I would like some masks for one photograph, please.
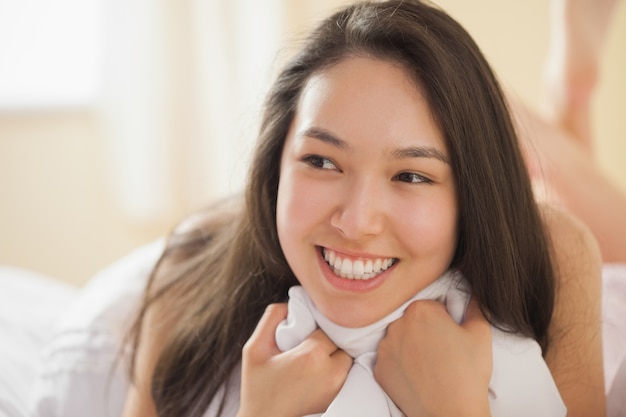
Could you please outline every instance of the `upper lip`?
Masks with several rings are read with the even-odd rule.
[[[399,259],[392,256],[376,254],[360,252],[358,253],[350,250],[338,249],[333,247],[325,246],[320,246],[320,250],[328,249],[333,251],[344,258],[348,258],[353,260],[362,259]]]

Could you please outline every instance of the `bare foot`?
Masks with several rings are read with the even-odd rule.
[[[545,100],[546,104],[545,114],[548,119],[564,129],[588,151],[592,151],[591,115],[590,111],[591,97],[597,82],[602,49],[612,13],[618,0],[552,0],[551,11],[551,39],[544,74],[546,96]]]

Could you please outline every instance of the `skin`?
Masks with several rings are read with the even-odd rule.
[[[443,305],[434,301],[421,301],[412,303],[407,309],[403,317],[388,327],[387,335],[379,345],[377,362],[374,372],[375,378],[407,416],[489,416],[490,412],[487,394],[492,368],[492,350],[490,326],[482,315],[476,302],[471,300],[463,323],[459,326],[451,318]],[[459,371],[458,363],[464,364],[463,372]],[[451,401],[450,392],[454,392],[455,401]]]
[[[312,79],[301,100],[297,117],[287,139],[282,165],[277,219],[283,245],[293,244],[293,252],[285,251],[289,263],[325,314],[344,326],[362,326],[378,319],[437,278],[448,266],[456,239],[456,204],[449,166],[437,158],[389,158],[390,150],[412,146],[426,146],[447,155],[437,131],[433,126],[419,91],[396,65],[354,57]],[[380,346],[375,375],[382,387],[408,416],[488,416],[487,388],[491,371],[491,337],[488,324],[473,303],[463,324],[457,326],[438,303],[422,301],[411,304],[406,314],[389,328],[388,334]],[[602,415],[604,395],[599,327],[599,279],[600,259],[594,239],[580,223],[562,213],[545,210],[544,220],[553,240],[559,287],[554,320],[550,328],[553,343],[546,359],[571,415]],[[241,403],[238,417],[258,415],[259,411],[275,416],[295,416],[324,411],[341,387],[351,364],[351,358],[339,349],[319,330],[294,350],[282,353],[275,345],[274,332],[279,322],[286,317],[286,305],[271,305],[243,349]],[[157,416],[147,387],[169,325],[158,312],[167,309],[157,304],[147,317],[139,346],[136,383],[130,390],[124,416]],[[330,270],[318,255],[318,246],[329,247],[355,257],[393,257],[399,260],[373,288],[360,284],[341,287],[327,283]],[[429,243],[409,242],[393,220],[411,202],[433,218],[439,229],[431,229],[417,221],[404,226],[429,237]],[[398,123],[391,132],[378,132],[375,125],[359,130],[356,123],[373,124],[379,115],[386,115],[382,127],[395,117],[404,117],[403,110],[410,113],[411,124]],[[302,129],[321,126],[347,146],[338,146],[318,137],[298,136]],[[367,95],[383,94],[386,88],[399,89],[392,97],[368,100]],[[399,178],[417,180],[413,173],[432,179],[434,184],[404,182]],[[365,89],[357,81],[366,74],[373,76]],[[429,333],[429,344],[420,344],[415,335]],[[385,99],[403,99],[407,102],[381,106]],[[401,295],[388,291],[391,282],[403,290]],[[583,311],[585,320],[578,320],[572,309]],[[278,387],[288,393],[277,398],[273,393]],[[166,262],[156,276],[167,277]],[[404,109],[398,113],[385,114],[385,109]],[[334,103],[326,113],[320,103]],[[324,156],[320,159],[301,158],[311,154]],[[296,202],[295,195],[307,203],[302,207]],[[313,189],[301,195],[305,183]],[[442,395],[454,389],[455,396]],[[442,367],[451,356],[455,361]],[[378,294],[378,299],[369,298],[370,293]],[[416,273],[417,264],[424,269]]]
[[[489,382],[491,350],[486,321],[471,303],[465,321],[459,326],[454,324],[441,306],[430,302],[415,302],[403,317],[389,327],[388,334],[379,347],[379,360],[374,374],[381,385],[398,404],[406,404],[403,409],[411,416],[484,416],[489,415],[479,402],[470,400],[479,397]],[[601,272],[602,262],[598,245],[592,234],[582,222],[564,212],[543,205],[542,217],[553,243],[552,255],[556,268],[557,289],[553,319],[549,328],[551,344],[545,359],[568,410],[567,417],[602,416],[606,414],[601,332]],[[429,344],[420,343],[421,332],[426,332]],[[427,397],[428,402],[410,402],[416,398]],[[455,391],[454,397],[444,394]],[[465,397],[459,402],[451,400]]]
[[[551,28],[549,48],[544,70],[546,98],[545,109],[547,119],[556,125],[560,125],[577,143],[587,153],[593,153],[593,139],[590,115],[592,95],[599,77],[599,64],[612,14],[618,4],[618,0],[551,0]]]
[[[550,49],[545,66],[545,99],[541,111],[537,112],[512,97],[510,101],[516,118],[527,163],[542,198],[581,219],[592,232],[600,245],[604,263],[626,263],[626,223],[624,216],[626,209],[626,195],[607,177],[594,154],[594,141],[592,117],[592,102],[600,71],[601,57],[612,15],[618,4],[617,0],[552,0]]]
[[[289,265],[318,308],[331,320],[346,327],[361,327],[377,321],[393,311],[447,270],[455,250],[457,238],[457,209],[455,187],[451,168],[447,161],[447,150],[424,98],[401,67],[385,61],[356,57],[349,58],[311,78],[305,87],[283,149],[277,206],[277,224],[280,243]],[[373,279],[359,280],[340,278],[322,258],[321,248],[331,249],[344,259],[357,260],[394,259],[394,265]]]
[[[549,122],[543,117],[516,100],[511,100],[521,135],[526,160],[534,179],[536,188],[540,194],[540,198],[576,216],[592,231],[600,246],[604,263],[626,263],[626,222],[623,217],[626,212],[626,195],[606,176],[601,167],[589,154],[580,141],[561,126]]]
[[[521,133],[528,136],[523,142],[531,172],[558,193],[559,203],[583,220],[586,226],[565,212],[543,207],[543,219],[552,239],[557,285],[554,316],[549,330],[551,344],[546,359],[568,409],[568,417],[605,415],[600,319],[601,315],[601,259],[598,238],[605,261],[625,261],[622,241],[625,235],[617,225],[621,225],[626,201],[588,156],[593,151],[590,122],[590,99],[597,80],[599,51],[603,44],[608,21],[617,0],[554,0],[550,49],[545,75],[547,96],[545,117],[539,117],[514,101],[515,114],[523,121]],[[490,337],[485,331],[486,322],[470,303],[467,320],[455,329],[450,320],[437,304],[416,302],[409,309],[407,314],[390,327],[387,338],[380,345],[376,376],[394,400],[411,415],[426,415],[426,404],[414,404],[407,400],[408,386],[421,397],[431,397],[435,404],[443,405],[435,392],[425,396],[420,391],[430,389],[412,377],[417,370],[427,373],[437,386],[452,387],[460,376],[469,379],[468,385],[483,384]],[[270,306],[243,351],[243,383],[241,416],[257,415],[263,404],[252,400],[267,396],[267,388],[273,383],[294,387],[289,394],[301,400],[309,397],[307,391],[328,384],[329,391],[313,391],[315,399],[306,403],[306,409],[322,410],[334,394],[346,368],[346,359],[322,333],[318,332],[306,341],[297,355],[281,355],[277,350],[272,336],[277,325],[286,315],[285,305]],[[134,385],[129,389],[124,416],[157,416],[153,402],[147,388],[163,341],[171,324],[167,322],[166,307],[157,303],[148,312],[142,330]],[[455,370],[446,369],[437,356],[457,347],[463,347],[455,356],[470,355],[464,362],[454,363]],[[436,329],[430,334],[428,346],[418,346],[411,334]],[[287,373],[301,368],[331,369],[327,374],[313,370],[305,378]],[[164,261],[157,271],[157,280],[168,279],[170,264]],[[477,409],[449,413],[445,415],[482,415],[479,403]],[[289,415],[294,411],[286,404],[272,416]],[[463,398],[467,393],[464,386],[454,388]],[[406,354],[416,348],[422,349],[419,356]],[[445,399],[445,407],[453,407],[452,397]],[[415,360],[421,357],[430,358],[420,363]],[[537,141],[529,142],[531,134]]]
[[[605,415],[605,405],[600,324],[600,281],[601,258],[597,243],[590,231],[579,221],[563,212],[543,207],[543,219],[553,243],[553,255],[557,269],[557,294],[554,317],[549,330],[552,340],[546,361],[552,372],[568,410],[568,417]],[[472,385],[488,368],[480,365],[490,346],[490,335],[485,335],[484,328],[487,324],[477,311],[473,316],[471,303],[467,313],[475,324],[467,326],[467,320],[462,324],[463,332],[448,326],[450,319],[434,305],[428,304],[417,308],[416,314],[430,315],[432,329],[446,328],[451,331],[431,333],[429,345],[420,347],[432,349],[428,355],[442,354],[447,348],[464,345],[463,351],[477,355],[463,363],[455,362],[454,372],[441,366],[439,361],[427,360],[420,364],[409,361],[401,354],[389,361],[379,360],[375,371],[379,382],[398,403],[408,410],[411,406],[404,404],[403,393],[386,385],[383,374],[406,380],[412,377],[413,366],[421,366],[421,372],[435,373],[431,378],[443,386],[453,386],[461,375],[470,379]],[[250,338],[244,350],[242,367],[246,375],[242,381],[242,407],[239,411],[238,417],[258,415],[259,404],[251,402],[257,389],[266,389],[274,383],[284,387],[295,382],[280,372],[288,368],[297,370],[308,363],[326,360],[316,345],[329,346],[330,341],[321,332],[307,342],[308,348],[293,356],[283,356],[277,351],[273,335],[278,324],[286,315],[286,305],[276,307],[269,307],[268,318],[262,319],[254,333],[266,336]],[[161,304],[156,304],[147,316],[141,334],[135,383],[129,388],[124,417],[157,417],[153,401],[147,389],[163,341],[170,325],[159,312],[168,310]],[[386,351],[410,351],[412,338],[394,338],[384,339],[380,347],[379,356],[384,359]],[[318,387],[340,380],[332,371],[330,375],[315,373],[307,376],[311,386],[301,386],[298,396],[309,398],[307,390],[312,386]],[[411,319],[408,313],[394,324],[390,333],[413,334],[412,325],[422,325],[420,321]],[[165,280],[172,265],[165,261],[157,271],[157,280]],[[262,383],[245,383],[250,378],[255,378],[259,369],[264,367]],[[337,373],[347,372],[346,364],[336,356]],[[321,400],[315,408],[323,409],[322,404],[329,401],[326,392],[315,396]],[[334,351],[326,357],[334,355],[342,351]],[[457,396],[445,399],[450,403]],[[323,348],[329,353],[332,346]],[[410,383],[417,387],[419,380]],[[453,415],[464,416],[463,411]],[[573,315],[573,310],[582,311]]]
[[[353,56],[313,77],[305,87],[283,151],[277,208],[277,221],[279,236],[287,261],[320,310],[333,321],[348,327],[364,326],[381,319],[448,270],[457,242],[457,207],[454,183],[445,145],[423,96],[401,67],[390,62]],[[491,338],[489,326],[475,305],[463,326],[456,326],[441,304],[434,302],[412,303],[403,319],[391,325],[381,350],[375,373],[390,396],[407,415],[424,416],[450,412],[456,415],[489,416],[487,392],[491,371]],[[257,331],[269,339],[253,336],[244,350],[241,416],[248,415],[248,410],[271,410],[284,401],[283,409],[298,402],[293,400],[295,394],[281,396],[283,401],[267,394],[271,387],[288,385],[281,370],[292,364],[276,350],[273,339],[274,330],[279,321],[261,323]],[[320,247],[329,248],[351,259],[384,257],[396,259],[394,266],[372,280],[354,280],[338,277],[321,257]],[[324,411],[341,387],[327,384],[334,395],[323,392],[315,403]],[[326,361],[315,359],[325,365],[336,353],[325,337],[317,350],[326,352]],[[445,394],[451,387],[465,393],[455,405]],[[439,343],[422,347],[423,334],[433,335]],[[469,370],[451,384],[449,375],[458,373],[458,367]],[[452,356],[456,360],[447,367],[433,366]],[[308,389],[301,393],[311,402],[315,392]],[[294,368],[291,372],[300,372],[309,360]],[[313,372],[307,379],[313,384],[317,374]],[[428,382],[413,375],[429,375]],[[406,331],[411,331],[411,337],[404,337]],[[408,217],[397,213],[412,213]]]
[[[557,288],[553,318],[549,328],[551,346],[545,358],[568,410],[568,417],[601,416],[606,415],[606,401],[605,397],[601,323],[602,314],[601,297],[601,279],[602,259],[599,245],[591,232],[581,221],[566,213],[545,207],[543,211],[543,219],[549,231],[553,244],[552,252],[557,274]]]
[[[544,220],[552,238],[558,285],[553,320],[549,331],[553,345],[545,358],[568,408],[568,416],[606,415],[606,405],[602,356],[601,262],[626,262],[626,229],[623,214],[626,210],[626,198],[606,176],[593,157],[591,103],[597,80],[602,49],[611,15],[617,4],[617,0],[552,0],[552,28],[549,53],[545,68],[545,100],[543,114],[535,112],[516,100],[511,100],[513,112],[516,117],[526,160],[541,197],[564,211],[544,210]]]
[[[294,417],[324,412],[340,390],[352,365],[352,359],[348,354],[337,348],[329,338],[319,329],[299,345],[286,352],[281,352],[275,344],[275,328],[287,315],[287,304],[273,304],[268,307],[259,324],[243,350],[241,402],[237,417],[258,416],[261,409],[264,415]],[[275,395],[277,387],[274,383],[281,382],[280,396]]]
[[[451,415],[484,416],[489,415],[486,393],[490,374],[490,336],[487,323],[479,313],[470,308],[469,317],[461,326],[454,324],[441,306],[431,302],[417,302],[412,305],[404,316],[390,327],[387,338],[381,343],[375,375],[385,390],[408,416]],[[604,396],[600,330],[600,274],[601,262],[596,241],[583,224],[564,213],[543,208],[543,218],[554,243],[553,256],[557,269],[558,292],[553,321],[549,330],[553,344],[546,359],[571,416],[595,415],[604,412]],[[346,320],[350,312],[332,309],[335,303],[329,303],[326,314],[337,313],[335,319]],[[441,394],[453,390],[464,400],[454,403],[450,397]],[[443,358],[455,357],[454,367],[442,366]],[[429,334],[429,344],[425,345],[414,335]],[[356,74],[352,74],[342,82],[357,80]],[[305,215],[307,207],[301,206],[297,215]],[[336,165],[325,162],[322,166],[334,170]],[[361,311],[356,303],[351,305],[351,311]],[[309,250],[309,257],[315,257],[314,250]],[[358,323],[358,316],[347,324]],[[315,204],[309,196],[306,204]],[[416,378],[429,373],[429,378]],[[315,205],[315,213],[323,210]],[[315,241],[309,245],[315,246],[321,244]],[[315,270],[316,264],[311,262],[311,269]],[[253,342],[249,350],[256,350]],[[362,62],[358,68],[366,67]],[[323,282],[324,272],[319,280]]]

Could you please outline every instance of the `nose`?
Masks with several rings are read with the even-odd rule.
[[[343,236],[352,240],[357,240],[365,237],[378,235],[383,231],[386,216],[385,203],[385,199],[382,186],[374,179],[362,179],[345,183],[342,195],[338,196],[338,204],[331,218],[331,225],[340,231]]]

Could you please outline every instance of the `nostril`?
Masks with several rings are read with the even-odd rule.
[[[350,239],[357,239],[364,236],[380,234],[383,230],[382,223],[382,217],[380,213],[366,207],[359,208],[355,207],[347,210],[338,211],[331,219],[331,226],[340,231],[343,236]]]

